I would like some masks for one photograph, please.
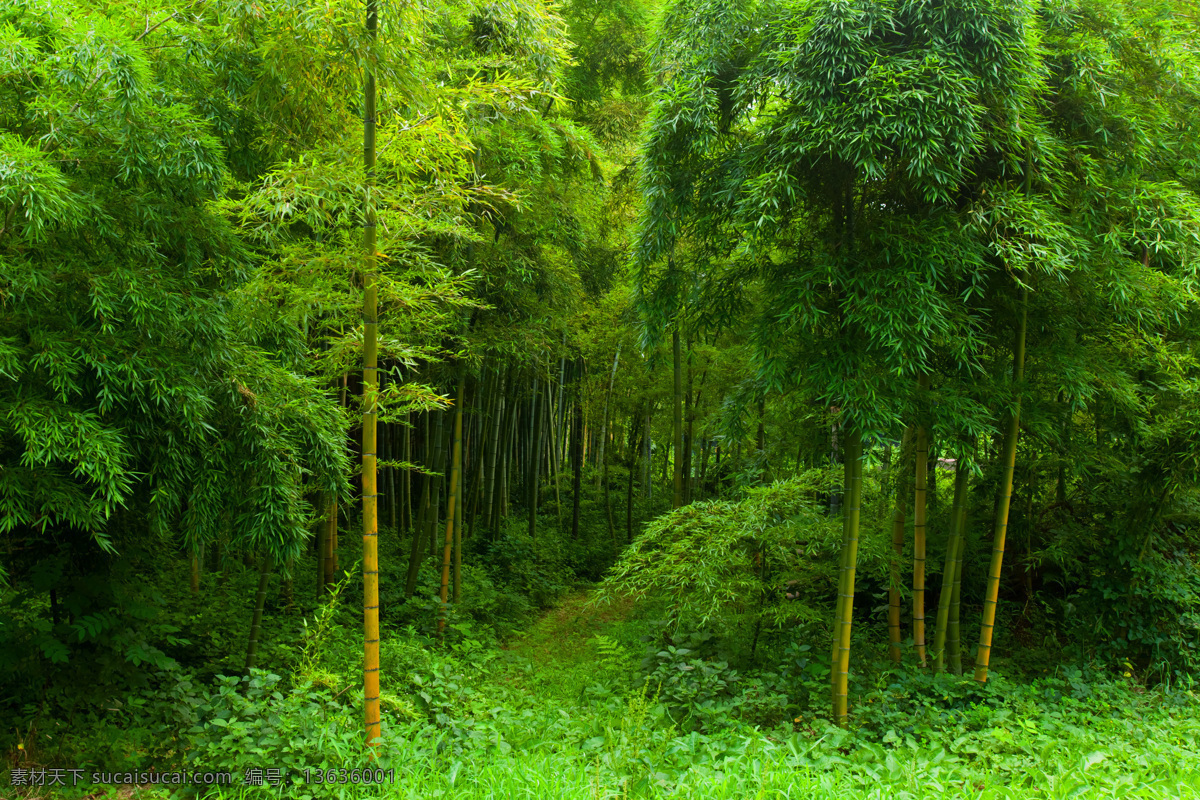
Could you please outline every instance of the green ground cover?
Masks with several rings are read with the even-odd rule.
[[[382,653],[387,685],[385,737],[375,766],[388,771],[381,785],[354,783],[351,770],[369,765],[359,744],[360,712],[338,681],[357,667],[354,633],[340,627],[326,629],[288,677],[257,671],[251,678],[224,678],[214,692],[185,680],[143,711],[145,720],[174,713],[175,745],[157,764],[233,772],[234,786],[208,791],[207,797],[523,798],[693,797],[697,798],[1200,797],[1200,702],[1190,688],[1142,685],[1137,675],[1096,667],[1060,667],[1039,677],[994,675],[985,687],[968,680],[876,665],[855,677],[854,723],[848,731],[830,725],[824,703],[825,669],[802,645],[791,650],[792,662],[766,659],[762,668],[738,671],[716,657],[696,658],[681,644],[650,654],[653,609],[626,602],[597,606],[587,591],[572,592],[528,629],[498,644],[459,624],[441,647],[414,633],[389,638]],[[83,783],[71,790],[26,789],[18,797],[172,797],[163,787],[105,788]],[[291,780],[278,786],[246,786],[247,769],[280,768]],[[334,770],[332,783],[317,781],[316,770]]]

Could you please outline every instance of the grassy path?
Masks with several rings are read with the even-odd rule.
[[[597,668],[602,658],[596,637],[608,634],[614,626],[625,624],[634,604],[629,601],[608,605],[590,605],[590,590],[579,589],[563,597],[557,606],[543,614],[529,629],[506,643],[502,648],[511,662],[529,665],[527,671],[512,671],[509,680],[547,698],[570,704],[578,702],[581,690],[597,677]]]

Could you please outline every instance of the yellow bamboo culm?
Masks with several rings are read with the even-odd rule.
[[[848,680],[853,612],[853,605],[862,491],[862,443],[861,432],[855,427],[848,432],[845,457],[846,494],[844,512],[844,536],[835,631],[836,655],[832,668],[833,696],[833,711],[835,722],[844,728],[848,722]]]
[[[1001,572],[1005,547],[1008,517],[1011,500],[1020,414],[1019,395],[1011,416],[1004,442],[1001,493],[995,520],[993,550],[985,594],[979,648],[977,653],[974,679],[982,683],[987,681]],[[1014,386],[1018,388],[1023,379],[1023,367],[1025,348],[1028,310],[1028,288],[1021,288],[1020,316],[1014,349]]]
[[[368,60],[365,70],[364,106],[364,166],[365,170],[364,225],[364,259],[363,270],[364,292],[363,319],[364,324],[362,450],[364,627],[364,707],[366,741],[373,753],[381,735],[379,661],[379,597],[377,447],[378,361],[378,314],[376,216],[373,193],[375,163],[376,105],[375,77]],[[378,0],[367,0],[366,29],[372,44],[377,39]]]

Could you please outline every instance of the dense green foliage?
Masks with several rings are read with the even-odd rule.
[[[1200,58],[1192,0],[379,0],[377,33],[359,0],[0,1],[0,752],[17,796],[41,797],[27,770],[232,770],[235,785],[174,793],[255,797],[280,792],[244,784],[248,769],[287,770],[286,796],[333,796],[316,770],[395,769],[394,787],[341,786],[344,796],[954,796],[1195,795],[1200,664],[1200,283]],[[383,737],[368,754],[363,727],[364,598],[378,618]],[[378,565],[356,545],[378,523]]]

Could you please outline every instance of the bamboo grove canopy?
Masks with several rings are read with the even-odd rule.
[[[643,310],[653,326],[756,306],[756,383],[765,391],[798,391],[838,409],[846,437],[845,530],[834,644],[835,717],[844,721],[863,441],[898,440],[906,427],[932,436],[969,468],[978,436],[1005,433],[1007,495],[1002,487],[976,678],[985,678],[1019,428],[1026,346],[1056,383],[1055,402],[1078,410],[1102,401],[1142,420],[1143,449],[1133,465],[1139,495],[1195,481],[1200,427],[1190,377],[1200,212],[1195,175],[1198,64],[1183,3],[879,2],[864,0],[682,0],[668,6],[656,44],[657,86],[643,159],[643,208],[634,253]],[[918,506],[914,598],[918,653],[924,661],[922,516]],[[1145,406],[1129,377],[1152,370],[1161,376],[1157,410]],[[1032,407],[1023,424],[1044,434],[1048,409]]]

